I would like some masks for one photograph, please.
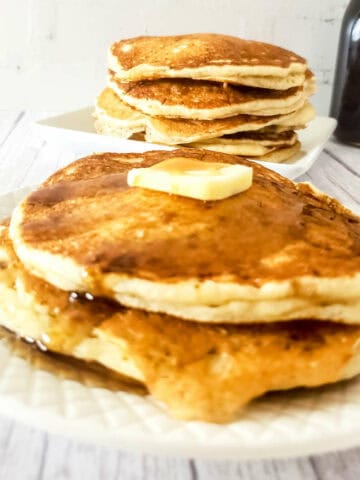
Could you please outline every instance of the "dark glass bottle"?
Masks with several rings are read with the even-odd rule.
[[[345,13],[341,30],[333,92],[330,113],[331,116],[337,118],[338,124],[335,135],[339,141],[360,146],[360,0],[352,0],[349,5]]]

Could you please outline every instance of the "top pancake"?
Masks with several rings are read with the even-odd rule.
[[[301,318],[325,319],[357,323],[360,318],[360,220],[334,200],[304,184],[296,184],[261,166],[232,156],[192,149],[135,154],[109,154],[93,155],[80,160],[57,172],[15,210],[11,223],[11,234],[17,254],[30,271],[62,289],[85,291],[114,298],[123,304],[201,321],[236,322],[261,322]],[[190,157],[212,162],[239,163],[253,166],[254,181],[250,190],[221,201],[205,202],[145,189],[127,187],[125,174],[131,167],[148,166],[171,157]]]
[[[273,45],[217,34],[193,34],[185,35],[162,37],[143,36],[124,40],[114,43],[110,49],[108,65],[121,81],[135,81],[153,78],[183,78],[204,79],[216,81],[227,81],[231,83],[264,87],[286,89],[303,83],[304,79],[303,75],[307,67],[305,59],[289,51]],[[292,76],[294,77],[286,82],[283,80]],[[257,83],[262,78],[262,84]]]

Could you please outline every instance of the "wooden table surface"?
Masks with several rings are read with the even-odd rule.
[[[0,480],[118,480],[230,480],[235,479],[250,480],[360,480],[360,448],[318,456],[287,460],[239,462],[231,461],[207,461],[191,459],[180,459],[128,453],[79,443],[34,429],[0,416]],[[48,112],[18,112],[0,111],[0,195],[19,187],[37,184],[55,170],[74,159],[74,154],[67,150],[61,150],[34,131],[32,124],[34,120],[46,116]],[[310,181],[319,188],[337,198],[350,208],[360,214],[360,150],[329,142],[313,168],[299,180]]]

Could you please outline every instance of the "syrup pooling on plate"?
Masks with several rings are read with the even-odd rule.
[[[39,348],[38,342],[30,338],[22,339],[4,328],[0,328],[0,343],[4,345],[12,351],[13,355],[25,360],[32,365],[35,369],[44,371],[55,375],[65,380],[70,380],[78,382],[88,387],[99,388],[105,388],[114,391],[123,391],[140,395],[146,395],[146,389],[138,382],[106,368],[94,362],[88,362],[48,351],[44,354],[44,350]]]
[[[85,340],[93,338],[94,329],[121,309],[120,305],[115,305],[109,300],[100,298],[96,299],[89,293],[79,294],[59,290],[28,272],[15,255],[6,229],[2,229],[0,236],[0,252],[6,261],[6,269],[0,272],[3,284],[1,309],[3,318],[1,324],[8,327],[0,332],[1,341],[16,355],[30,362],[35,368],[55,374],[65,379],[80,381],[88,386],[144,393],[145,389],[142,384],[124,374],[114,371],[111,367],[106,368],[95,358],[77,355],[77,346]]]

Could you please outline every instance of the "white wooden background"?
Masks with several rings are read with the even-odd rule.
[[[78,443],[27,427],[0,416],[0,480],[236,480],[360,480],[360,448],[347,451],[300,459],[250,462],[202,461],[191,459],[166,458],[119,451]],[[31,123],[34,119],[47,116],[46,112],[33,113],[26,111],[0,112],[0,195],[21,186],[33,185],[46,177],[56,169],[72,160],[74,156],[71,152],[58,149],[32,131]],[[339,199],[360,214],[360,150],[330,142],[313,168],[301,180],[311,181],[318,187]]]
[[[0,108],[73,109],[91,103],[104,84],[106,51],[109,44],[120,38],[144,34],[173,34],[210,31],[231,34],[275,43],[291,49],[307,58],[318,78],[319,92],[315,98],[315,104],[321,114],[327,115],[341,19],[348,0],[88,0],[0,0]]]

